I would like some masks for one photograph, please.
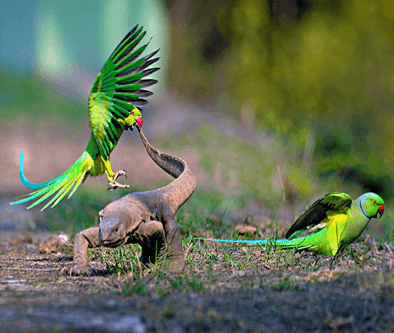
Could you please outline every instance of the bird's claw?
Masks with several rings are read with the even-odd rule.
[[[113,181],[114,181],[119,177],[123,175],[127,180],[127,177],[126,170],[119,170],[114,176]]]
[[[107,189],[110,191],[112,191],[116,189],[117,188],[130,188],[130,185],[126,184],[122,184],[117,182],[113,180],[114,181],[109,182],[108,185],[111,186]]]
[[[114,176],[112,181],[107,184],[110,186],[108,189],[110,191],[116,190],[114,189],[118,188],[130,188],[130,185],[124,184],[122,184],[116,181],[117,178],[121,176],[125,176],[126,179],[127,177],[126,170],[119,170]]]

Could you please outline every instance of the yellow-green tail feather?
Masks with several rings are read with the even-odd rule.
[[[50,197],[50,199],[41,210],[43,210],[52,204],[52,208],[55,206],[69,193],[68,198],[70,198],[85,178],[86,174],[91,170],[94,165],[93,160],[87,151],[85,151],[69,170],[60,176],[50,181],[39,184],[32,183],[27,180],[23,172],[23,153],[21,153],[20,160],[20,175],[23,185],[28,188],[36,190],[28,194],[21,196],[22,199],[11,203],[11,205],[15,205],[24,203],[37,199],[26,209],[29,209],[41,203]]]

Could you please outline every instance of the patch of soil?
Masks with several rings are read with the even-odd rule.
[[[172,277],[165,274],[158,276],[147,273],[143,280],[146,288],[137,289],[135,280],[109,272],[102,261],[92,255],[91,268],[92,276],[78,277],[68,276],[67,269],[72,263],[72,247],[67,245],[68,239],[53,234],[18,232],[9,232],[2,235],[0,246],[0,326],[4,331],[21,332],[213,332],[267,332],[376,331],[385,332],[394,331],[394,293],[392,273],[382,270],[368,273],[344,275],[331,281],[313,284],[301,284],[295,289],[277,286],[273,288],[261,283],[250,289],[246,286],[279,274],[277,271],[259,270],[253,272],[235,271],[221,267],[222,273],[216,275],[216,281],[206,291],[195,288],[173,288],[164,292],[156,287]],[[242,255],[242,248],[237,248],[233,250],[238,255]],[[324,269],[320,274],[331,274]]]

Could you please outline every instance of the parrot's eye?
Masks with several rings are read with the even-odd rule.
[[[375,200],[373,200],[373,204],[376,205],[377,203],[377,201]]]

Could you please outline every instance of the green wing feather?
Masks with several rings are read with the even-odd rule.
[[[151,59],[158,51],[151,53],[144,57],[140,57],[148,44],[135,49],[146,33],[143,29],[137,25],[130,31],[118,45],[104,65],[93,85],[89,98],[89,108],[90,124],[92,131],[92,136],[96,144],[101,155],[107,160],[112,150],[117,143],[124,128],[123,121],[130,116],[131,111],[136,107],[140,107],[148,103],[143,97],[148,97],[154,93],[143,89],[157,83],[157,80],[143,78],[159,70],[159,68],[147,68],[160,59],[156,58]]]
[[[326,195],[322,198],[316,201],[304,212],[297,219],[290,228],[286,234],[286,238],[290,239],[293,238],[301,232],[308,229],[321,228],[326,226],[328,221],[328,215],[332,216],[336,214],[347,214],[352,204],[352,200],[350,196],[344,193],[333,192]]]

